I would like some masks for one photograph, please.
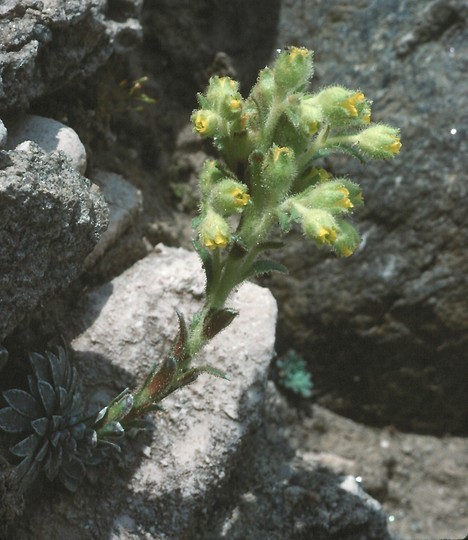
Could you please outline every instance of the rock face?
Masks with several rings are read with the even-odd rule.
[[[285,440],[279,441],[277,422],[282,406],[273,387],[267,388],[267,376],[275,338],[276,304],[270,292],[252,284],[244,284],[228,302],[240,314],[229,327],[218,335],[202,353],[197,363],[210,363],[229,373],[230,381],[204,376],[164,401],[164,411],[155,417],[155,430],[152,438],[140,436],[124,444],[119,473],[99,467],[97,486],[86,485],[73,496],[62,493],[42,500],[12,530],[11,540],[39,540],[55,537],[85,540],[97,538],[171,540],[275,540],[307,538],[353,540],[390,540],[379,504],[363,494],[351,494],[342,478],[296,457]],[[175,309],[181,310],[188,319],[201,305],[204,281],[198,258],[193,252],[161,246],[111,282],[86,293],[77,309],[64,324],[70,332],[79,332],[72,342],[78,366],[95,405],[142,379],[153,363],[167,353],[177,329]],[[356,488],[353,477],[347,477],[347,483]]]
[[[164,401],[165,412],[155,418],[156,428],[152,442],[138,439],[125,445],[123,457],[127,472],[102,479],[103,485],[94,492],[88,487],[77,493],[75,499],[65,496],[38,505],[28,525],[15,527],[15,538],[49,538],[55,535],[66,538],[137,538],[177,539],[190,538],[191,529],[200,527],[207,520],[219,494],[236,465],[241,450],[260,421],[261,405],[265,396],[266,378],[274,344],[276,316],[276,303],[268,290],[246,283],[229,302],[240,314],[228,329],[216,337],[196,362],[209,362],[229,373],[230,382],[203,375],[193,384]],[[83,297],[80,307],[70,318],[70,328],[88,328],[71,342],[93,403],[108,398],[128,385],[141,381],[152,365],[168,352],[177,330],[176,307],[188,317],[199,308],[204,286],[204,279],[196,254],[160,246],[155,251],[109,283],[91,291]]]
[[[270,283],[280,304],[279,342],[307,353],[321,402],[360,420],[384,423],[422,432],[467,432],[468,260],[468,206],[466,114],[468,100],[464,84],[468,51],[468,7],[463,0],[419,2],[415,0],[380,2],[333,0],[308,7],[302,2],[284,2],[278,46],[298,43],[316,51],[316,73],[313,90],[335,83],[362,90],[373,101],[373,121],[383,121],[401,127],[402,151],[395,161],[362,166],[340,158],[331,161],[331,169],[362,183],[366,205],[355,217],[364,240],[360,250],[350,259],[338,261],[299,239],[289,244],[283,260],[290,269],[290,279],[274,278]]]
[[[55,1],[21,0],[3,0],[0,7],[0,113],[9,109],[26,109],[33,99],[63,87],[77,77],[82,78],[95,72],[110,56],[121,45],[129,46],[140,39],[141,29],[135,17],[141,9],[141,0],[133,0],[123,3],[99,0],[59,0]]]
[[[194,2],[186,1],[163,0],[156,2],[147,2],[143,13],[146,45],[151,54],[156,73],[162,71],[171,76],[168,82],[172,94],[193,106],[194,102],[193,88],[203,89],[213,71],[222,68],[232,75],[232,69],[241,80],[246,89],[251,86],[257,77],[259,66],[264,67],[268,60],[274,45],[280,6],[280,0],[262,0],[255,2],[247,0],[239,0],[234,3],[222,3],[205,0]],[[219,52],[227,53],[228,58],[216,56]],[[170,72],[166,73],[169,65]]]
[[[86,255],[90,252],[107,226],[108,212],[107,207],[99,191],[73,169],[66,157],[59,153],[46,154],[33,143],[28,152],[1,151],[0,159],[0,341],[12,331],[21,319],[41,302],[49,299],[54,293],[68,285],[80,273]]]
[[[80,174],[84,175],[86,171],[86,151],[83,145],[75,131],[67,126],[50,118],[46,118],[33,115],[16,116],[14,121],[7,124],[8,132],[8,138],[5,149],[22,149],[25,144],[29,141],[35,142],[40,148],[47,152],[58,151],[64,152],[70,159],[74,167]]]

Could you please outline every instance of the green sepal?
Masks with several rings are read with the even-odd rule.
[[[172,352],[172,356],[178,361],[183,360],[186,355],[186,346],[188,338],[188,332],[186,323],[182,313],[176,310],[177,315],[179,324],[179,330],[176,341],[173,347]]]
[[[108,407],[106,413],[100,423],[111,423],[123,419],[132,409],[134,400],[132,395],[128,389],[127,389],[119,395]]]
[[[211,308],[204,320],[203,329],[203,336],[208,340],[210,340],[229,325],[237,315],[239,313],[235,310],[227,308],[223,308],[219,309]]]
[[[203,247],[199,241],[194,239],[193,241],[193,245],[201,260],[203,268],[205,273],[206,279],[206,289],[205,287],[206,297],[210,293],[213,281],[214,269],[212,254],[208,250]]]
[[[121,437],[126,433],[123,427],[120,422],[114,421],[116,422],[111,422],[106,424],[98,430],[96,430],[97,434],[99,440],[105,439],[109,437]]]
[[[248,270],[245,276],[245,279],[267,273],[272,272],[288,273],[288,269],[282,264],[276,261],[269,259],[265,259],[263,260],[255,261],[252,265]]]
[[[201,109],[210,109],[210,105],[209,102],[205,96],[201,93],[197,93],[196,97]]]

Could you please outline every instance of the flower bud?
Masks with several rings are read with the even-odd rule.
[[[358,233],[354,226],[348,222],[344,220],[338,220],[338,234],[333,246],[334,249],[338,256],[349,257],[356,249],[360,243],[360,238]]]
[[[273,144],[268,153],[263,164],[263,176],[270,191],[277,190],[282,193],[288,192],[296,174],[296,168],[294,154],[293,150],[288,147],[283,147]]]
[[[376,124],[366,129],[355,135],[345,138],[350,142],[359,146],[360,150],[374,158],[381,159],[392,158],[400,152],[401,146],[398,129],[382,124]]]
[[[274,80],[279,90],[285,93],[292,92],[306,85],[312,74],[313,66],[312,52],[303,47],[291,47],[279,54],[274,67]]]
[[[200,181],[200,188],[202,197],[207,197],[211,191],[213,185],[217,183],[221,179],[223,175],[220,169],[218,168],[216,160],[207,159],[203,164],[199,177]]]
[[[320,129],[323,118],[323,113],[321,109],[318,105],[313,102],[313,98],[306,98],[302,99],[299,108],[300,127],[309,135],[313,135]]]
[[[252,97],[259,108],[264,111],[271,106],[275,92],[275,85],[274,72],[270,68],[266,67],[260,73],[256,83],[252,89],[251,94]]]
[[[210,109],[215,111],[227,120],[231,120],[241,116],[243,105],[243,100],[241,95],[238,90],[239,86],[238,82],[228,77],[221,77],[215,76],[210,79],[209,85],[205,96]]]
[[[329,118],[331,122],[342,122],[352,120],[359,120],[363,123],[370,123],[370,106],[369,102],[365,97],[363,93],[359,91],[350,90],[340,86],[334,86],[323,90],[311,98],[311,102],[322,109],[324,115]]]
[[[350,197],[350,192],[341,181],[330,181],[313,186],[305,191],[303,195],[298,195],[298,201],[303,205],[309,208],[323,209],[335,214],[346,212],[352,209],[354,205]]]
[[[330,212],[320,209],[311,209],[307,208],[301,204],[295,204],[293,206],[301,218],[302,227],[305,234],[316,242],[320,246],[325,244],[332,245],[337,237],[338,229],[336,221]]]
[[[237,181],[230,178],[225,178],[213,187],[210,197],[210,203],[213,209],[221,215],[228,216],[237,212],[241,212],[244,206],[248,204],[250,197],[247,192],[247,186]]]
[[[195,131],[197,131],[201,136],[206,137],[213,136],[218,133],[220,129],[222,124],[220,116],[216,113],[210,110],[205,109],[195,110],[192,115],[191,119],[193,123]]]
[[[228,223],[219,214],[209,208],[199,227],[199,235],[201,244],[206,247],[213,250],[219,248],[225,248],[230,241],[231,235]]]

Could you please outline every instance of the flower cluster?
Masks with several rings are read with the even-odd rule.
[[[236,242],[248,250],[266,240],[276,219],[285,232],[295,223],[299,223],[305,235],[315,241],[318,246],[328,245],[339,256],[350,256],[359,245],[359,235],[349,219],[355,208],[363,203],[359,186],[345,178],[333,178],[314,162],[334,152],[345,152],[362,160],[391,158],[400,152],[401,145],[398,130],[388,125],[371,123],[371,103],[361,91],[333,85],[316,93],[308,93],[308,84],[313,72],[312,52],[303,47],[292,47],[280,53],[273,67],[263,69],[246,100],[240,95],[238,83],[227,77],[212,77],[205,93],[197,95],[200,107],[191,115],[195,131],[205,137],[212,137],[223,159],[206,163],[201,175],[201,193],[200,216],[195,222],[201,245],[212,250],[227,248]],[[242,220],[231,221],[228,217],[243,212]]]

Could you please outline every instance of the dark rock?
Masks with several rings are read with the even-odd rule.
[[[75,171],[63,153],[46,154],[33,143],[29,152],[2,151],[0,155],[0,341],[11,332],[23,317],[34,309],[40,303],[47,300],[56,292],[67,286],[80,272],[86,256],[92,249],[107,226],[108,212],[106,204],[96,187]]]
[[[112,7],[123,2],[96,0],[59,0],[53,3],[33,0],[6,0],[0,8],[0,111],[11,109],[26,109],[32,100],[63,87],[78,78],[82,79],[92,74],[108,60],[113,51],[134,46],[141,38],[141,28],[136,17],[141,9],[141,0],[125,1],[126,11]],[[120,20],[112,20],[112,16]]]
[[[189,0],[151,0],[145,3],[144,16],[145,39],[147,50],[151,52],[154,64],[163,73],[170,69],[171,92],[180,99],[193,105],[194,101],[193,88],[203,89],[213,71],[219,72],[220,66],[229,73],[230,69],[234,69],[246,90],[250,88],[257,76],[258,70],[266,64],[273,48],[280,8],[280,0],[264,0],[253,2],[246,0],[239,0],[235,2],[215,2],[208,0],[193,2]],[[229,58],[216,56],[221,52],[227,54]],[[228,66],[231,59],[232,67]]]
[[[337,174],[346,174],[361,183],[366,201],[365,210],[357,212],[356,220],[363,237],[362,248],[348,260],[337,260],[299,238],[289,243],[282,259],[290,269],[290,279],[273,277],[270,283],[280,304],[279,342],[284,348],[292,346],[307,353],[319,398],[323,404],[361,420],[393,425],[421,432],[467,433],[468,260],[468,188],[466,172],[468,101],[465,82],[468,56],[467,3],[461,0],[420,2],[413,0],[378,2],[333,0],[308,7],[302,2],[285,2],[278,45],[301,44],[316,51],[316,75],[312,89],[336,83],[362,90],[373,102],[373,119],[401,127],[403,150],[394,162],[363,165],[339,157],[326,165]]]

